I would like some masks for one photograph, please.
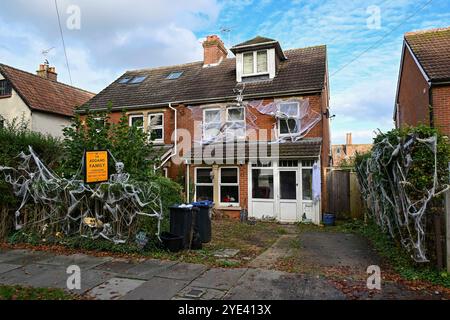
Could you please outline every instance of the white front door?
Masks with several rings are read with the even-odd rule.
[[[284,222],[289,223],[298,221],[298,215],[300,202],[299,195],[299,183],[298,170],[288,169],[279,169],[279,204],[280,222]]]

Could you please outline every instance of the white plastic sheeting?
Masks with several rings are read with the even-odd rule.
[[[315,162],[313,168],[312,184],[313,200],[316,202],[320,201],[321,197],[321,168],[318,162]]]
[[[394,145],[386,138],[374,145],[371,158],[363,162],[356,168],[362,193],[368,207],[369,213],[382,228],[388,231],[393,238],[399,238],[403,246],[412,254],[412,258],[417,262],[428,262],[425,245],[425,229],[426,211],[431,200],[448,189],[448,185],[440,185],[437,174],[437,137],[433,136],[424,140],[410,135],[406,141],[400,141]],[[433,186],[429,189],[418,191],[413,183],[407,180],[408,172],[414,161],[412,154],[413,149],[416,144],[424,144],[434,153],[434,173]],[[381,174],[386,180],[381,183],[373,176]],[[410,196],[412,190],[414,190],[415,197]]]
[[[241,90],[236,90],[237,94],[236,102],[225,107],[219,105],[206,108],[200,108],[196,106],[188,107],[192,114],[193,120],[201,124],[201,137],[196,137],[196,143],[203,144],[209,144],[222,142],[227,142],[246,139],[246,134],[251,130],[257,131],[266,128],[261,128],[258,123],[259,114],[272,117],[274,123],[271,129],[275,134],[275,138],[273,142],[279,143],[299,141],[307,135],[310,131],[322,118],[321,114],[312,109],[308,99],[293,98],[266,103],[264,100],[250,101],[243,101],[243,89]]]
[[[161,221],[163,217],[159,186],[153,183],[137,184],[129,182],[129,175],[123,172],[123,163],[115,162],[116,173],[111,175],[109,182],[93,185],[86,185],[83,180],[61,178],[45,166],[38,157],[31,147],[29,147],[29,154],[22,153],[18,156],[23,160],[18,168],[0,167],[0,171],[4,173],[7,182],[12,185],[15,196],[19,198],[21,202],[15,213],[15,225],[17,230],[29,227],[39,230],[44,233],[48,229],[60,232],[65,235],[78,235],[92,239],[103,238],[118,244],[134,238],[137,231],[137,215],[157,219],[157,235],[159,239]],[[25,210],[33,212],[29,215],[24,214]]]

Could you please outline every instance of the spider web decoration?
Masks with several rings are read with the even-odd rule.
[[[372,151],[372,156],[355,167],[357,173],[362,195],[365,201],[369,214],[381,228],[389,233],[392,238],[398,238],[405,249],[410,253],[414,261],[421,263],[428,262],[425,243],[426,233],[425,234],[426,214],[430,201],[448,190],[449,186],[440,184],[438,177],[437,144],[437,136],[433,136],[426,139],[421,139],[414,135],[410,135],[405,139],[399,139],[398,144],[391,144],[388,138],[384,138],[381,142],[375,144]],[[414,183],[408,180],[408,172],[412,168],[414,161],[412,154],[414,149],[419,145],[426,145],[434,156],[433,167],[433,184],[430,189],[419,190],[415,187]]]
[[[62,234],[66,236],[78,235],[82,237],[93,239],[103,238],[118,244],[124,243],[135,238],[139,228],[138,223],[139,219],[156,219],[157,229],[156,236],[160,241],[161,222],[163,218],[163,212],[159,186],[152,182],[142,183],[131,181],[129,174],[123,172],[123,163],[115,161],[116,173],[112,174],[108,182],[94,185],[85,184],[83,180],[76,179],[77,175],[70,179],[62,178],[45,166],[30,146],[28,155],[23,152],[19,155],[21,162],[17,169],[9,167],[0,167],[0,171],[4,173],[6,182],[12,185],[15,196],[21,200],[20,204],[15,213],[15,224],[16,230],[30,230],[37,231],[43,234]]]

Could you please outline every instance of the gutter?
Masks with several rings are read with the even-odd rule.
[[[297,94],[304,95],[321,93],[322,89],[311,89],[302,91],[295,90],[279,92],[275,92],[252,94],[244,95],[244,99],[256,98],[279,97],[295,95]],[[169,103],[173,105],[203,104],[208,103],[216,103],[229,101],[233,101],[237,98],[234,94],[233,96],[200,99],[183,101],[176,101]],[[168,103],[166,102],[164,103],[159,103],[136,105],[124,106],[112,107],[111,110],[131,110],[147,108],[165,107]],[[95,108],[89,111],[106,111],[110,108]],[[88,112],[84,109],[74,111],[78,114],[85,114]]]

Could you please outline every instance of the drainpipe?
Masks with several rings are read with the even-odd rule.
[[[172,103],[170,103],[169,102],[168,107],[174,111],[175,117],[175,130],[174,128],[175,136],[174,149],[171,155],[165,159],[161,165],[158,167],[154,169],[157,170],[161,168],[172,158],[176,155],[177,155],[178,149],[178,130],[177,125],[178,119],[178,114],[176,108],[172,107]]]
[[[431,80],[429,83],[428,96],[429,94],[429,111],[430,123],[430,127],[434,128],[434,120],[433,103],[432,86]]]

